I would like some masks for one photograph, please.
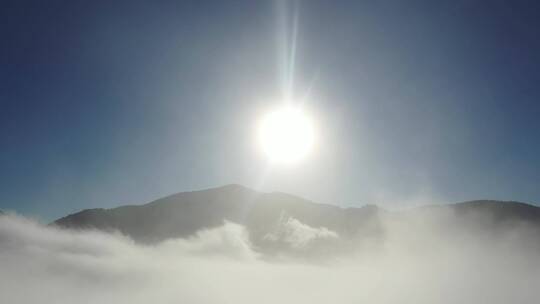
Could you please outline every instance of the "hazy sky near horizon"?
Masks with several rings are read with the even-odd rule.
[[[432,202],[448,202],[487,198],[540,203],[540,9],[535,1],[305,1],[300,3],[267,1],[9,1],[1,3],[0,136],[0,208],[50,220],[80,209],[143,203],[168,194],[236,183],[266,191],[287,191],[319,202],[350,206],[372,203],[397,208]],[[305,106],[316,120],[319,132],[317,148],[308,159],[293,166],[269,166],[256,144],[253,131],[259,117],[281,100],[288,51],[293,47],[294,17],[297,16],[297,35],[294,62],[294,92],[299,96],[310,90]]]

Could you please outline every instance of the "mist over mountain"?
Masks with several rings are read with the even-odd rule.
[[[84,303],[176,303],[315,303],[446,303],[536,303],[540,295],[536,287],[540,282],[540,224],[538,207],[517,202],[475,201],[446,205],[435,205],[393,212],[373,206],[346,209],[312,202],[285,193],[260,193],[236,184],[218,188],[177,194],[143,205],[81,211],[46,225],[9,213],[0,217],[0,292],[5,303],[74,303],[84,299]]]
[[[401,224],[412,230],[420,223],[430,222],[430,232],[441,235],[461,233],[475,235],[480,234],[496,234],[512,228],[517,224],[540,228],[540,208],[523,203],[488,200],[471,201],[447,205],[434,205],[393,212],[372,205],[356,208],[341,208],[336,206],[315,203],[296,196],[283,193],[263,193],[238,185],[228,185],[222,187],[198,191],[178,193],[143,205],[124,206],[111,209],[88,209],[56,220],[54,224],[62,227],[74,229],[86,229],[91,228],[106,231],[118,231],[142,244],[153,244],[170,239],[190,237],[198,231],[222,226],[226,221],[244,226],[249,234],[250,241],[263,253],[291,251],[291,240],[299,240],[312,250],[323,247],[325,252],[341,249],[348,246],[332,244],[314,245],[318,242],[330,242],[336,237],[354,242],[384,239],[391,228]]]

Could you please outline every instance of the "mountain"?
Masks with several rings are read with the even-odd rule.
[[[254,244],[261,247],[269,246],[269,237],[283,230],[284,224],[287,229],[322,229],[349,238],[366,238],[383,236],[388,222],[419,219],[419,221],[433,220],[442,231],[450,229],[463,229],[486,222],[492,227],[504,227],[517,221],[530,223],[540,226],[540,208],[522,203],[481,200],[447,205],[434,205],[397,212],[390,212],[372,205],[356,208],[341,208],[336,206],[320,204],[284,193],[261,193],[239,185],[228,185],[222,187],[198,191],[178,193],[143,205],[132,205],[109,209],[88,209],[56,220],[53,224],[63,227],[79,229],[94,228],[105,230],[117,230],[139,242],[153,244],[170,238],[187,237],[204,228],[212,228],[220,226],[226,221],[242,224],[247,228]],[[454,216],[461,220],[457,225]]]
[[[138,241],[145,243],[153,243],[171,238],[188,236],[201,229],[221,226],[225,220],[245,225],[255,241],[262,238],[282,220],[293,218],[310,227],[324,227],[343,235],[352,235],[362,228],[377,222],[377,217],[383,210],[373,206],[345,209],[330,205],[319,204],[291,195],[283,193],[261,193],[239,185],[228,185],[222,187],[198,191],[180,193],[156,200],[144,205],[132,205],[109,209],[88,209],[56,220],[54,224],[63,227],[82,229],[87,228],[95,228],[103,230],[118,230]],[[363,229],[364,233],[377,233],[371,228]]]

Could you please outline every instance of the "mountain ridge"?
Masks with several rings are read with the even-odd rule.
[[[389,218],[408,218],[420,214],[428,213],[431,218],[446,212],[456,214],[472,223],[479,221],[478,216],[486,217],[497,226],[519,220],[540,225],[540,208],[530,204],[512,201],[478,200],[442,205],[431,205],[409,209],[404,211],[389,211],[374,205],[343,208],[339,206],[317,203],[291,194],[280,192],[262,193],[235,183],[219,187],[173,194],[141,205],[126,205],[108,209],[101,208],[87,209],[60,218],[51,224],[61,227],[75,229],[117,230],[141,243],[155,243],[172,238],[187,237],[202,229],[216,228],[226,221],[241,224],[247,228],[254,243],[264,246],[265,238],[283,218],[292,218],[310,227],[329,229],[344,237],[376,237],[385,234],[382,222]]]

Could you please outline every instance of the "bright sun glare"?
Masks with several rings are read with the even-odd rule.
[[[312,120],[299,108],[288,106],[267,113],[261,120],[258,132],[258,138],[264,152],[272,162],[287,163],[293,163],[301,160],[305,158],[313,148],[315,137],[315,130]]]

